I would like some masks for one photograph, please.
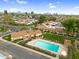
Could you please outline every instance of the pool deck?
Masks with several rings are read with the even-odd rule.
[[[66,46],[65,48],[64,45],[62,45],[58,43],[53,42],[41,39],[36,39],[31,41],[25,44],[33,46],[35,47],[34,44],[36,41],[41,40],[49,43],[54,44],[59,46],[59,49],[57,53],[53,52],[51,52],[57,54],[57,57],[56,58],[48,55],[47,56],[53,59],[59,59],[59,54],[60,56],[62,51],[66,51],[67,52]],[[41,53],[45,55],[47,54]]]

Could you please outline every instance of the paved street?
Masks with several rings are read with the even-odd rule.
[[[7,42],[4,42],[0,40],[0,50],[7,52],[13,56],[13,59],[49,59],[49,58],[42,55],[36,53],[28,50],[20,47]]]

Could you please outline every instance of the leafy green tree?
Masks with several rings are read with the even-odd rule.
[[[32,14],[34,14],[33,10],[31,13]]]
[[[51,16],[49,20],[52,21],[56,21],[56,17],[52,16]]]
[[[8,14],[7,10],[4,10],[4,18],[3,22],[6,24],[14,24],[15,23],[11,16]]]
[[[68,18],[62,21],[61,24],[64,26],[67,33],[68,34],[74,33],[72,34],[74,34],[76,26],[76,18],[72,17],[68,17]]]
[[[26,15],[29,13],[25,12]]]
[[[44,15],[40,15],[39,22],[39,23],[43,23],[45,21],[46,17]]]
[[[4,14],[7,15],[8,15],[8,14],[7,10],[4,10]]]
[[[76,38],[79,38],[79,20],[77,18],[76,23]]]
[[[79,19],[78,21],[77,19],[76,24],[77,29],[79,29]]]
[[[49,21],[50,17],[49,19],[49,16],[45,16],[45,21]]]

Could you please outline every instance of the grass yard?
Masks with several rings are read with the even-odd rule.
[[[64,37],[62,36],[56,35],[52,33],[44,32],[43,34],[43,38],[53,41],[58,42],[63,44],[64,42]]]
[[[11,41],[11,35],[7,35],[2,38],[9,41]]]

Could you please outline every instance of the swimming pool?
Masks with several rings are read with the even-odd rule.
[[[39,48],[47,50],[53,52],[57,53],[59,49],[59,45],[53,44],[50,43],[45,41],[39,40],[35,42],[34,45],[35,46]]]

